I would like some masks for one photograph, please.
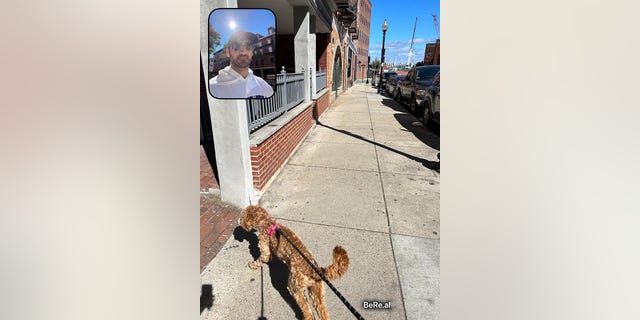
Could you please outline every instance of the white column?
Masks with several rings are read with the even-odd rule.
[[[219,176],[219,182],[221,194],[221,200],[236,206],[242,208],[257,200],[257,194],[253,187],[249,142],[248,119],[245,100],[222,100],[213,98],[209,93],[208,98],[216,155],[216,160]],[[201,2],[201,54],[205,75],[208,74],[208,18],[211,11],[217,8],[237,8],[237,0],[210,0]]]
[[[313,33],[309,35],[309,46],[308,44],[309,51],[309,64],[311,72],[311,94],[314,99],[317,99],[316,90],[317,92],[316,74],[317,70],[316,69],[316,35]]]
[[[255,198],[255,192],[253,186],[249,139],[246,104],[245,100],[222,100],[210,98],[210,111],[219,177],[219,182],[221,194],[221,200],[243,208],[250,204],[250,199]]]
[[[310,15],[306,7],[294,7],[294,21],[296,28],[294,39],[295,65],[295,73],[304,72],[304,92],[305,102],[309,102],[311,90],[310,89],[309,74],[310,58]]]

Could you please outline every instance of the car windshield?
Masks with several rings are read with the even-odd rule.
[[[430,79],[434,77],[439,71],[439,67],[431,67],[427,68],[424,68],[418,69],[418,73],[417,80],[421,80]]]

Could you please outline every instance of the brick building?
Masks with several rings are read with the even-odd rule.
[[[267,80],[267,75],[275,75],[276,73],[275,49],[276,41],[276,37],[275,28],[272,26],[268,28],[268,33],[266,36],[258,35],[258,45],[255,51],[250,68],[254,71],[255,74]]]
[[[230,58],[226,55],[225,48],[222,48],[215,52],[212,59],[210,59],[210,63],[211,67],[210,69],[209,78],[212,78],[218,74],[219,70],[223,69],[224,68],[230,64]]]
[[[437,39],[435,43],[427,43],[425,49],[425,53],[423,61],[426,65],[440,65],[440,39]]]
[[[356,79],[366,79],[369,51],[370,22],[372,6],[370,0],[358,0],[357,30],[356,35],[351,37],[355,40],[357,51]]]

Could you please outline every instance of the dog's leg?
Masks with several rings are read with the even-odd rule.
[[[295,274],[292,272],[288,280],[288,287],[293,297],[302,311],[303,315],[303,320],[314,320],[314,317],[308,303],[307,302],[304,295],[304,289],[306,288],[303,277],[306,277],[301,274]]]
[[[321,320],[329,320],[329,316],[328,312],[326,308],[325,297],[325,289],[321,280],[312,284],[309,288],[309,297],[313,306],[315,309]]]
[[[269,246],[269,235],[265,232],[261,232],[258,237],[259,239],[258,246],[260,250],[260,256],[255,260],[249,263],[249,267],[253,270],[259,269],[261,265],[270,261],[271,259],[271,252]]]

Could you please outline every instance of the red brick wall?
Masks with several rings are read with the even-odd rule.
[[[263,189],[269,181],[283,165],[313,126],[316,122],[313,118],[313,111],[315,107],[315,102],[304,111],[261,144],[257,146],[250,146],[250,150],[254,187],[259,190]]]
[[[316,113],[315,118],[315,119],[319,119],[320,116],[325,112],[329,105],[330,101],[330,91],[326,91],[324,95],[318,98],[315,104]]]
[[[357,61],[358,65],[356,71],[356,79],[362,79],[366,77],[367,66],[367,60],[369,53],[369,44],[371,11],[372,7],[370,0],[359,0],[358,3],[357,29],[358,39],[354,41],[358,51]],[[365,65],[364,68],[359,65]]]
[[[440,40],[438,39],[437,38],[436,43],[427,43],[425,47],[425,52],[423,61],[427,65],[439,65],[440,63]],[[430,54],[431,58],[428,58]]]

